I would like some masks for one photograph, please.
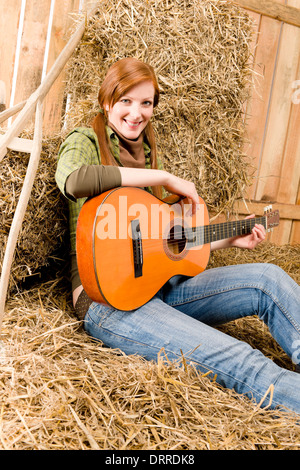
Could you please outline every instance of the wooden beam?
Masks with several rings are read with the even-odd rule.
[[[285,5],[277,3],[271,0],[233,0],[233,3],[251,11],[267,16],[272,18],[295,26],[300,27],[300,9],[295,7]]]
[[[300,205],[289,204],[279,203],[276,202],[272,203],[257,201],[249,201],[239,200],[235,203],[234,208],[239,214],[248,215],[254,213],[259,216],[263,215],[265,207],[271,203],[273,210],[279,210],[280,216],[281,219],[300,220]]]
[[[26,103],[26,100],[12,107],[5,110],[0,113],[0,123],[4,122],[5,121],[18,112],[22,110]]]
[[[22,138],[14,137],[9,143],[7,146],[7,148],[11,149],[11,150],[20,152],[31,153],[33,148],[33,140]]]

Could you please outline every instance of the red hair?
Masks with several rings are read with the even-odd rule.
[[[99,91],[98,98],[99,104],[104,110],[107,104],[110,108],[133,87],[138,84],[145,81],[151,81],[154,87],[155,92],[154,97],[154,107],[158,104],[159,96],[159,90],[157,81],[153,67],[134,58],[124,58],[113,64],[108,71]]]
[[[99,104],[103,111],[97,115],[93,121],[93,128],[97,135],[99,143],[101,155],[101,163],[108,165],[117,165],[117,164],[110,150],[105,127],[107,123],[107,114],[106,107],[112,108],[118,101],[121,97],[128,93],[131,88],[144,81],[151,81],[154,87],[154,99],[153,106],[157,106],[159,99],[159,88],[153,67],[141,61],[134,58],[123,58],[113,64],[109,69],[99,90],[98,99]],[[151,168],[157,168],[157,159],[155,137],[150,120],[145,129],[145,134],[151,149]],[[153,187],[154,194],[161,198],[161,187]]]

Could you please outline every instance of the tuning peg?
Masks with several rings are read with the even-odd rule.
[[[272,205],[267,205],[269,206],[265,206],[264,211],[264,213],[270,212],[272,209]]]

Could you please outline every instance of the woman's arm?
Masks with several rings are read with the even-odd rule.
[[[140,187],[161,185],[165,187],[166,190],[172,193],[187,197],[188,201],[192,206],[193,214],[199,206],[199,198],[194,183],[188,181],[174,175],[163,170],[151,169],[139,169],[120,167],[122,186],[135,186]]]
[[[89,165],[83,166],[69,175],[66,182],[65,191],[67,195],[75,200],[82,197],[88,197],[96,195],[120,185],[123,186],[145,187],[150,186],[163,186],[170,192],[187,197],[192,207],[194,213],[199,205],[199,198],[194,184],[171,174],[163,170],[153,169],[139,169],[123,167],[118,167],[98,165]]]
[[[93,165],[84,165],[70,174],[66,181],[65,188],[65,192],[68,197],[73,200],[86,197],[92,197],[121,185],[121,177],[119,167],[115,166]]]

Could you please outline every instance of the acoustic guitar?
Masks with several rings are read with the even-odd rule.
[[[187,199],[173,198],[160,200],[145,190],[132,187],[118,187],[86,201],[80,212],[77,225],[76,240],[77,259],[80,278],[83,286],[89,297],[94,301],[107,304],[117,309],[128,311],[138,308],[151,299],[165,283],[174,275],[194,276],[205,270],[209,260],[211,242],[239,235],[250,233],[256,223],[263,225],[267,231],[279,224],[279,211],[272,211],[269,205],[263,217],[246,219],[210,225],[207,207],[203,199],[199,197],[199,208],[193,216]]]

